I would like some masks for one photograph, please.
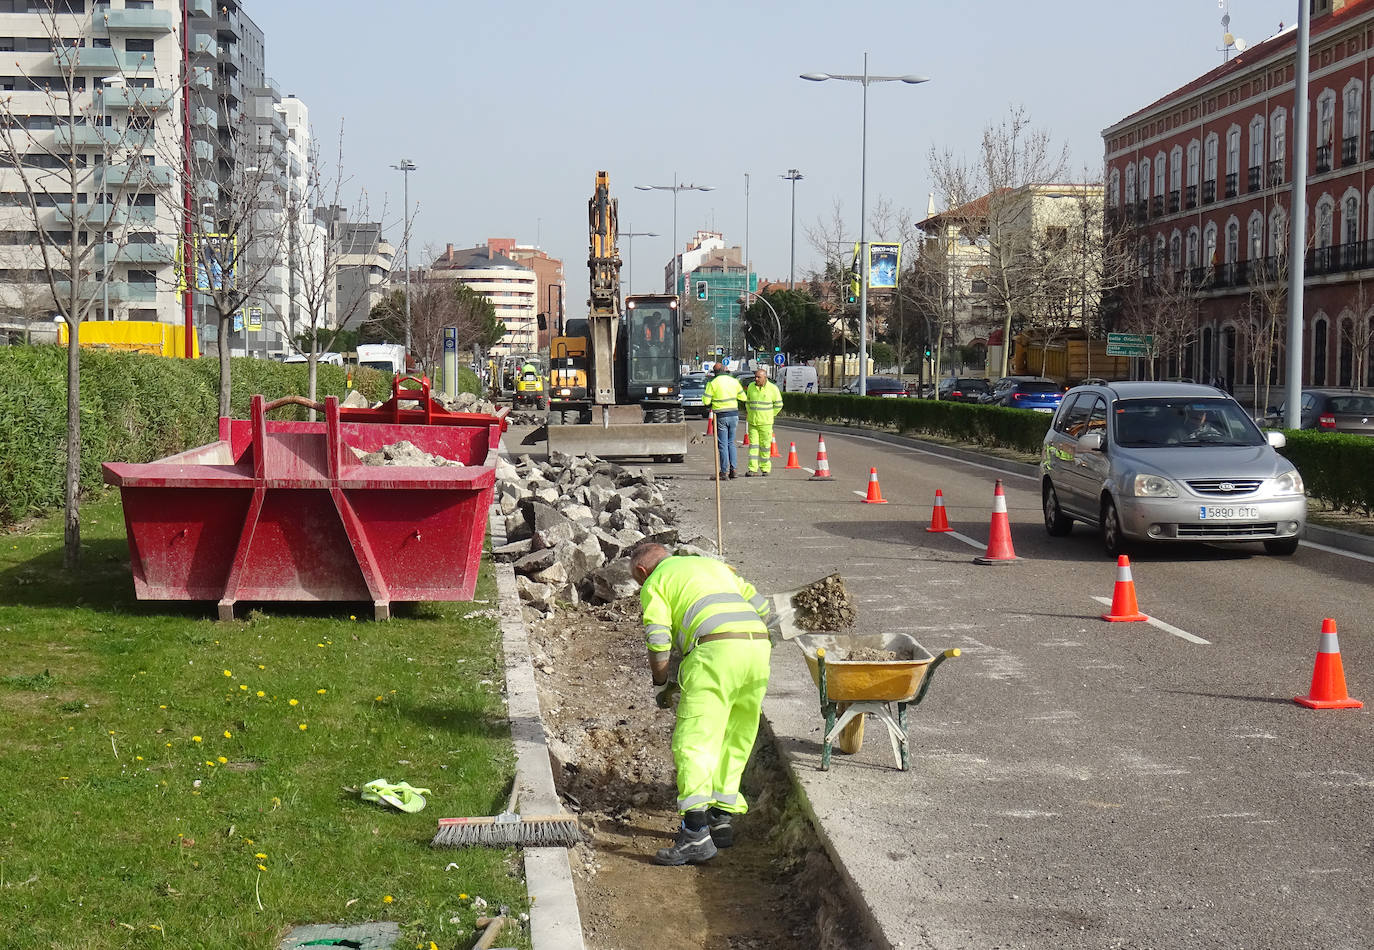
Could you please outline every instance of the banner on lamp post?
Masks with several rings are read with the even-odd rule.
[[[869,289],[892,290],[897,289],[900,266],[900,243],[888,242],[874,242],[869,244]]]

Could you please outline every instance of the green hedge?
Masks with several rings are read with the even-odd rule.
[[[1359,510],[1367,517],[1374,515],[1374,439],[1359,435],[1292,430],[1285,430],[1287,445],[1279,451],[1294,463],[1302,474],[1307,494],[1330,508],[1351,512]]]
[[[1051,419],[1049,414],[1028,410],[912,398],[885,398],[835,394],[806,394],[785,393],[783,414],[825,422],[889,427],[905,433],[930,435],[983,446],[1005,448],[1038,456]]]
[[[210,358],[192,361],[91,349],[81,352],[81,483],[83,490],[100,486],[102,461],[149,462],[217,438],[218,361]],[[62,504],[66,434],[66,348],[53,346],[0,346],[0,419],[4,419],[5,435],[0,440],[0,525]],[[246,418],[250,397],[257,392],[270,398],[307,392],[307,366],[236,357],[232,364],[231,414]],[[369,368],[355,369],[354,386],[372,401],[390,398],[390,376]],[[337,366],[318,366],[317,398],[347,393],[346,372]],[[273,414],[275,418],[306,418],[307,409],[287,406]]]

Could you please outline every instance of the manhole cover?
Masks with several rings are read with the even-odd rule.
[[[322,924],[301,925],[292,929],[283,940],[280,946],[281,950],[294,950],[310,947],[337,947],[352,950],[390,950],[401,935],[399,925],[392,922],[377,922],[352,925]]]

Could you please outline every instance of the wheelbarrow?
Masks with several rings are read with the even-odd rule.
[[[907,708],[923,701],[936,669],[944,660],[961,655],[956,647],[934,656],[908,634],[872,634],[844,635],[824,633],[804,633],[792,638],[801,648],[818,691],[825,728],[822,749],[821,771],[829,770],[833,745],[848,753],[857,752],[863,743],[863,718],[870,715],[886,725],[897,765],[904,772],[910,767],[906,719]],[[895,660],[844,659],[855,654],[869,651],[894,654]]]

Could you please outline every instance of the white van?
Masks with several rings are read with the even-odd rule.
[[[802,365],[790,365],[779,368],[776,381],[780,389],[787,392],[818,392],[817,372],[814,367]]]

